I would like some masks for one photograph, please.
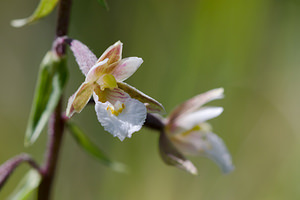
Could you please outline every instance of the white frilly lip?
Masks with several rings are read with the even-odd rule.
[[[95,109],[99,121],[106,131],[110,132],[114,137],[118,137],[122,142],[126,137],[130,138],[134,132],[139,131],[142,127],[145,121],[147,112],[145,105],[139,101],[131,98],[127,98],[123,103],[125,107],[120,114],[116,115],[112,114],[108,107],[114,107],[110,102],[101,103],[103,102],[96,101]],[[97,95],[94,95],[95,100],[97,100]]]

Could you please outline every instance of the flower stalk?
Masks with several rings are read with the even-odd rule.
[[[58,159],[62,141],[64,130],[65,125],[65,121],[62,115],[62,97],[61,97],[57,106],[55,110],[50,119],[49,123],[48,138],[49,136],[48,142],[47,151],[45,155],[45,159],[44,164],[41,169],[42,175],[42,179],[38,189],[38,200],[49,200],[52,189],[53,181],[55,175]],[[58,16],[56,32],[56,37],[65,36],[68,32],[69,23],[71,8],[72,0],[60,0],[58,7]],[[59,57],[63,57],[66,53],[66,49],[65,44],[61,43],[54,47],[56,52]]]
[[[6,182],[9,177],[13,172],[21,163],[26,162],[33,168],[37,170],[41,175],[42,173],[42,172],[40,168],[36,162],[27,154],[23,154],[25,153],[21,154],[12,158],[4,163],[0,168],[0,190]]]
[[[38,189],[38,200],[46,200],[50,199],[50,195],[52,187],[53,179],[55,175],[58,159],[59,154],[61,146],[64,129],[65,123],[64,125],[64,120],[61,115],[62,109],[61,99],[60,101],[51,117],[50,122],[49,120],[48,141],[47,151],[45,157],[45,162],[41,170],[42,172],[42,179]]]
[[[147,116],[145,121],[144,126],[151,129],[156,130],[160,132],[164,131],[165,125],[162,119],[159,117],[151,113],[147,113]]]

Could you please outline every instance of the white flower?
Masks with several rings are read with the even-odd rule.
[[[99,121],[104,128],[114,136],[124,141],[125,137],[131,137],[132,133],[140,130],[145,120],[147,112],[163,112],[164,108],[160,103],[131,86],[123,82],[125,80],[131,76],[139,67],[143,61],[141,58],[135,57],[131,57],[122,59],[122,43],[119,41],[110,47],[102,54],[98,60],[94,54],[83,44],[76,40],[66,39],[66,42],[70,44],[72,51],[81,70],[86,77],[85,81],[81,85],[77,91],[69,99],[66,114],[69,118],[76,112],[80,113],[89,100],[92,95],[95,102],[95,109]]]
[[[216,162],[224,173],[230,173],[234,168],[231,157],[223,141],[216,134],[211,131],[211,126],[206,121],[220,115],[223,111],[223,107],[202,107],[204,104],[213,100],[223,98],[223,88],[219,88],[207,92],[194,97],[179,105],[170,115],[167,119],[166,122],[165,134],[169,141],[177,151],[177,154],[181,153],[184,155],[198,155],[207,157]],[[191,171],[186,168],[184,169],[194,174],[196,173],[195,168]],[[163,153],[168,151],[162,149]]]

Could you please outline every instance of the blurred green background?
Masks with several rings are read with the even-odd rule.
[[[175,168],[167,166],[161,161],[158,152],[158,133],[144,129],[130,138],[122,142],[105,132],[97,121],[93,105],[87,108],[73,119],[110,157],[127,164],[131,171],[127,174],[117,173],[105,167],[81,150],[70,136],[66,133],[55,182],[53,199],[58,200],[104,199],[109,200],[133,200],[137,199],[150,200],[156,199],[163,200],[276,200],[300,198],[300,142],[299,133],[300,95],[299,91],[300,79],[300,2],[296,0],[192,0],[188,1],[170,0],[153,0],[149,1],[123,0],[108,1],[110,8],[109,12],[99,6],[96,0],[73,0],[72,16],[69,36],[80,40],[91,48],[98,56],[110,45],[120,39],[124,44],[123,57],[138,56],[144,59],[143,65],[127,82],[161,102],[169,113],[179,103],[199,93],[218,87],[224,87],[226,98],[212,103],[224,107],[225,111],[221,116],[210,121],[216,133],[224,139],[232,155],[236,170],[228,175],[222,175],[217,166],[210,160],[200,157],[190,158],[199,169],[199,175],[195,177]],[[31,105],[39,64],[45,53],[50,48],[54,36],[56,20],[56,11],[45,19],[33,25],[18,29],[11,27],[9,23],[13,19],[27,17],[32,13],[38,2],[37,0],[0,0],[0,61],[0,88],[1,92],[0,105],[0,163],[21,152],[31,153],[38,161],[42,163],[47,136],[45,131],[36,144],[29,148],[23,148],[24,133]],[[65,99],[73,93],[84,79],[71,53],[69,59],[70,77],[66,92]],[[7,197],[29,167],[23,165],[17,169],[1,192],[0,199]]]

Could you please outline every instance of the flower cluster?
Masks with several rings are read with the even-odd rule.
[[[160,103],[131,86],[123,82],[128,78],[139,68],[143,61],[140,57],[131,57],[122,59],[122,43],[119,41],[112,45],[101,55],[99,59],[83,44],[76,40],[64,39],[69,44],[79,66],[82,72],[85,76],[85,80],[74,94],[69,99],[66,114],[70,118],[75,112],[79,113],[86,105],[92,96],[95,103],[95,108],[98,119],[104,129],[122,141],[127,137],[131,137],[133,133],[140,130],[146,119],[147,113],[157,113],[155,118],[161,122],[163,128],[160,128],[160,152],[163,159],[167,164],[176,166],[185,170],[193,174],[197,174],[197,170],[191,162],[184,157],[184,155],[198,155],[207,157],[216,162],[224,173],[228,173],[234,169],[230,155],[222,139],[212,132],[212,128],[206,121],[220,115],[223,111],[223,107],[203,107],[203,105],[213,100],[223,98],[223,88],[215,89],[194,97],[175,108],[168,117],[164,119],[159,114],[164,114],[164,108]]]

